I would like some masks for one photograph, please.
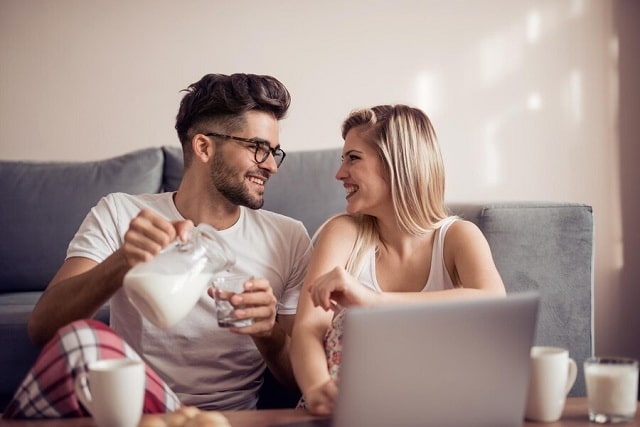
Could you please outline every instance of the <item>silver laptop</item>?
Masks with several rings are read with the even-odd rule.
[[[529,355],[534,339],[539,299],[537,294],[521,293],[498,299],[429,303],[388,307],[351,309],[346,315],[338,399],[332,420],[316,420],[316,424],[337,427],[367,426],[371,427],[446,426],[501,427],[521,426],[523,422],[529,370]]]

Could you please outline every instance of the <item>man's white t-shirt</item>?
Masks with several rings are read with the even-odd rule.
[[[262,375],[266,365],[255,345],[250,337],[233,333],[217,326],[214,300],[204,293],[188,316],[168,330],[157,328],[138,313],[121,288],[110,300],[110,325],[128,344],[132,346],[172,389],[184,404],[212,410],[234,410],[255,408]],[[272,212],[241,207],[240,219],[231,227],[219,232],[237,256],[234,270],[268,280],[278,301],[277,314],[295,315],[298,298],[311,252],[311,242],[302,222]],[[145,207],[172,221],[184,219],[175,206],[172,193],[133,195],[115,193],[102,198],[86,217],[68,248],[67,257],[85,257],[100,263],[123,245],[124,237],[132,219]]]

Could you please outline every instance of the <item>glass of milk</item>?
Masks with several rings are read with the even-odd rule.
[[[167,329],[179,322],[189,313],[208,287],[214,275],[228,269],[235,264],[235,256],[218,232],[212,226],[201,224],[192,230],[187,241],[183,242],[179,239],[169,245],[150,261],[138,264],[127,273],[123,280],[123,287],[127,296],[135,308],[146,318],[160,328]]]
[[[587,392],[589,416],[590,421],[597,423],[609,423],[626,422],[634,419],[637,406],[638,382],[638,360],[622,357],[591,357],[584,362],[584,369]]]

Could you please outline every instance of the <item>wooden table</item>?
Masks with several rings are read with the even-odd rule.
[[[310,420],[314,418],[303,410],[284,409],[282,410],[240,411],[223,412],[233,427],[270,427],[300,421]],[[587,412],[587,401],[585,397],[568,398],[561,420],[553,423],[539,423],[524,421],[522,426],[555,427],[579,426],[588,427],[593,427],[597,425],[589,422]],[[97,427],[91,418],[76,418],[74,419],[37,420],[0,420],[0,426],[5,427]],[[619,425],[623,427],[640,427],[640,410],[638,410],[634,421]],[[428,415],[425,415],[425,420],[428,421]]]

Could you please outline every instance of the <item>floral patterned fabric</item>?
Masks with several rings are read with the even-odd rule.
[[[342,309],[335,313],[331,326],[327,331],[324,340],[324,349],[327,360],[329,372],[332,379],[337,382],[338,381],[342,352],[343,323],[346,310]]]
[[[342,351],[343,322],[346,311],[345,309],[341,309],[335,313],[332,322],[325,335],[323,343],[328,367],[329,373],[331,377],[334,381],[338,382]],[[297,406],[299,408],[306,408],[306,402],[303,395]]]

